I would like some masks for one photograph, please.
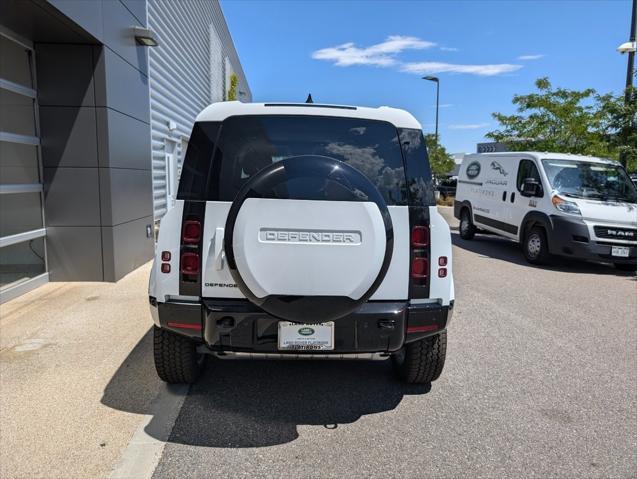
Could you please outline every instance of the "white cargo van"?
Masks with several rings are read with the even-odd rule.
[[[515,152],[466,155],[460,169],[454,214],[460,221],[459,232],[464,240],[472,239],[476,232],[483,231],[497,234],[520,242],[524,254],[529,263],[544,264],[554,255],[613,263],[620,270],[637,271],[637,190],[624,169],[616,162],[599,158],[547,152]]]

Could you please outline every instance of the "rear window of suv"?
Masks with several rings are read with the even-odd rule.
[[[241,187],[256,173],[271,164],[286,158],[304,155],[328,156],[347,163],[361,172],[378,188],[388,205],[406,205],[408,192],[401,145],[405,137],[404,129],[400,132],[390,123],[374,120],[318,116],[255,115],[230,117],[221,123],[209,122],[196,123],[191,136],[180,182],[178,198],[183,200],[232,201]],[[424,144],[420,150],[419,171],[425,167],[429,183],[431,179]],[[408,146],[409,154],[414,154],[415,137]],[[412,138],[423,134],[418,130],[409,130]]]

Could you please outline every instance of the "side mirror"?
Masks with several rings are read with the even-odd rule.
[[[540,182],[533,178],[527,178],[523,181],[522,188],[522,195],[530,197],[541,196],[542,188]]]

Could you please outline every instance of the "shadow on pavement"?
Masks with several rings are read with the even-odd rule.
[[[451,237],[453,245],[457,247],[477,254],[483,257],[488,257],[524,266],[562,272],[573,273],[602,274],[607,275],[624,276],[630,278],[637,278],[634,272],[626,272],[615,269],[613,265],[574,260],[562,257],[553,257],[550,265],[542,266],[536,266],[528,263],[524,257],[519,245],[515,242],[495,235],[478,234],[471,240],[463,240],[457,232],[452,231]]]
[[[207,447],[236,448],[270,446],[289,442],[298,438],[297,425],[318,425],[330,429],[357,421],[361,416],[395,409],[405,394],[427,394],[432,386],[407,385],[400,382],[393,373],[390,361],[337,361],[218,360],[207,356],[207,368],[197,384],[192,386],[174,426],[168,442]],[[133,350],[110,381],[104,392],[102,403],[116,409],[139,414],[150,414],[149,403],[164,385],[156,381],[150,381],[155,387],[143,388],[138,385],[150,383],[145,378],[156,377],[152,360],[152,331],[148,332]],[[145,430],[151,435],[162,426],[154,423],[165,418],[153,418]]]

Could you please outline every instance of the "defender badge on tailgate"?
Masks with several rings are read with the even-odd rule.
[[[300,230],[272,229],[264,228],[260,230],[259,239],[263,242],[288,243],[309,243],[332,244],[341,244],[356,245],[361,244],[362,239],[360,231],[338,231],[316,230]]]

